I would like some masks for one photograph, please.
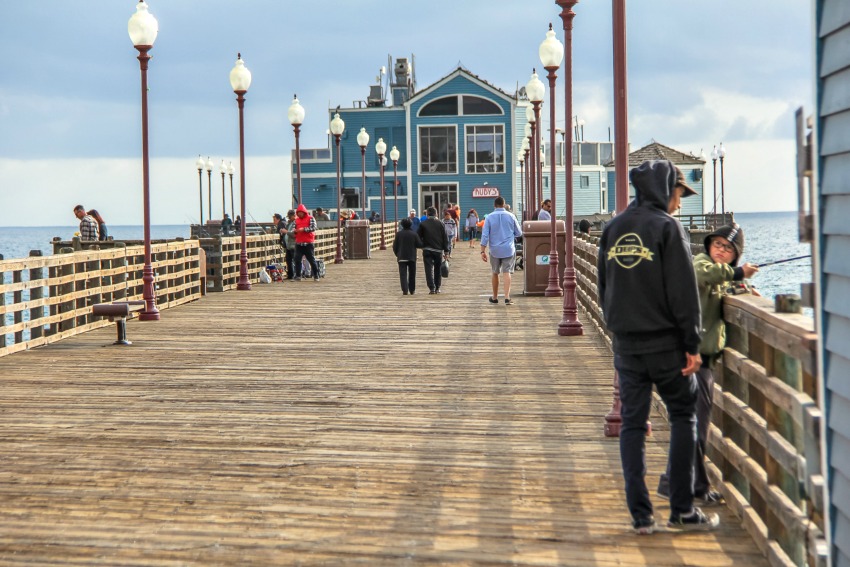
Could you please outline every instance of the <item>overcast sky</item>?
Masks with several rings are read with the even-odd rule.
[[[198,217],[198,178],[195,162],[199,153],[238,164],[238,113],[228,76],[239,50],[254,78],[245,104],[247,210],[260,221],[289,205],[288,159],[295,140],[285,114],[295,92],[307,110],[301,147],[326,147],[327,108],[363,100],[386,58],[414,56],[417,87],[424,88],[461,65],[510,94],[528,80],[532,67],[540,67],[537,50],[551,21],[563,40],[559,9],[552,0],[448,0],[381,2],[374,0],[313,0],[306,2],[271,0],[149,0],[161,30],[151,53],[149,88],[152,213],[153,224],[187,224]],[[680,150],[707,153],[722,141],[726,149],[726,209],[738,211],[789,210],[795,209],[794,110],[803,104],[811,114],[813,64],[811,3],[799,0],[748,1],[634,0],[628,3],[629,136],[632,150],[654,140]],[[139,65],[126,26],[135,9],[135,0],[5,1],[0,28],[0,50],[5,56],[0,82],[0,219],[3,226],[76,225],[71,208],[78,203],[99,209],[109,224],[142,224]],[[585,140],[606,140],[613,127],[611,1],[584,0],[576,6],[574,38],[574,109],[585,122]],[[558,100],[559,122],[563,123],[562,100]],[[216,168],[213,189],[221,188]]]

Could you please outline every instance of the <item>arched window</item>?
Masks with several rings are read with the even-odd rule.
[[[463,95],[463,115],[499,115],[503,114],[502,108],[490,100],[475,96],[469,95]]]
[[[419,113],[419,116],[458,116],[458,97],[454,95],[437,99],[422,107]]]

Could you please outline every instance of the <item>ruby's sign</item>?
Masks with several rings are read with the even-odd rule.
[[[472,198],[488,198],[497,197],[500,195],[498,187],[474,187],[472,193]]]

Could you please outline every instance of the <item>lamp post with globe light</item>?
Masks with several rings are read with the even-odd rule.
[[[536,164],[536,177],[535,181],[536,189],[534,196],[534,210],[537,210],[542,202],[542,167],[539,155],[541,151],[540,136],[541,131],[540,116],[541,107],[544,100],[545,92],[545,86],[539,79],[535,68],[531,77],[526,86],[527,95],[532,104],[534,114],[533,135],[533,146],[532,150]]]
[[[394,199],[394,222],[398,224],[397,188],[398,186],[397,173],[397,168],[398,162],[400,158],[400,153],[396,146],[394,146],[390,152],[390,159],[393,161],[394,175],[393,195]]]
[[[230,180],[231,209],[231,215],[235,223],[235,216],[234,196],[233,181],[233,177],[235,169],[231,160],[228,165],[227,170]]]
[[[558,326],[558,335],[563,336],[579,336],[583,334],[583,328],[578,318],[576,289],[577,285],[574,263],[573,210],[573,171],[572,140],[565,140],[565,233],[565,253],[563,277],[563,314],[562,319]],[[573,80],[572,65],[572,37],[573,21],[575,14],[572,9],[579,0],[555,0],[556,4],[562,8],[560,15],[563,23],[564,35],[564,50],[565,116],[569,120],[572,115],[572,84]]]
[[[533,186],[533,181],[535,177],[534,172],[534,160],[532,152],[531,154],[533,134],[534,129],[532,125],[531,121],[527,121],[524,127],[524,137],[522,145],[523,150],[526,154],[526,174],[527,178],[526,189],[527,202],[526,209],[526,220],[532,220],[534,211]],[[527,114],[531,107],[527,107]],[[533,111],[531,111],[532,116],[533,118]]]
[[[384,176],[385,155],[387,146],[382,137],[378,139],[375,148],[379,158],[380,176],[381,206],[381,236],[379,250],[387,250],[384,231],[385,209],[385,199]]]
[[[305,115],[305,110],[295,94],[293,100],[288,110],[288,118],[294,129],[295,143],[296,172],[297,186],[297,195],[298,203],[302,204],[302,188],[301,175],[300,152],[300,147],[299,143],[300,137],[300,128],[303,123]]]
[[[223,158],[219,167],[220,172],[221,176],[222,200],[222,221],[226,212],[226,201],[225,180],[225,176],[227,167]]]
[[[211,197],[211,175],[214,165],[209,155],[205,164],[205,168],[208,174],[208,221],[212,221],[211,212],[212,214]]]
[[[524,132],[529,142],[529,147],[531,159],[529,163],[529,176],[531,183],[529,193],[530,197],[529,202],[529,220],[531,220],[538,207],[536,200],[537,169],[540,167],[536,157],[535,142],[537,138],[537,123],[533,106],[527,106],[525,111],[527,120],[524,130]],[[529,100],[531,95],[527,93]]]
[[[720,161],[721,183],[721,209],[722,215],[721,219],[724,224],[726,223],[725,210],[725,195],[724,172],[724,162],[726,151],[724,147],[722,141],[718,149],[718,154]]]
[[[143,294],[145,305],[138,318],[143,321],[160,320],[160,315],[156,303],[154,277],[151,258],[150,215],[150,183],[148,139],[147,71],[150,58],[149,52],[152,48],[158,33],[158,23],[154,16],[148,12],[148,6],[144,0],[140,0],[136,7],[136,12],[128,21],[128,32],[134,46],[139,52],[138,59],[140,64],[141,80],[142,155],[143,165],[143,196],[144,242]]]
[[[341,136],[344,132],[345,124],[337,112],[330,123],[330,133],[334,136],[337,153],[337,224],[336,255],[334,261],[335,264],[342,264],[344,261],[342,252],[341,235],[342,192],[341,185],[341,151],[340,146]]]
[[[244,97],[250,86],[252,77],[250,72],[245,66],[240,53],[238,53],[237,60],[229,75],[230,83],[233,90],[237,97],[239,120],[240,170],[240,206],[242,222],[240,223],[241,239],[240,264],[240,274],[236,290],[251,290],[251,283],[248,276],[247,258],[246,217],[245,174],[244,129]]]
[[[198,171],[199,177],[199,197],[200,213],[199,218],[198,237],[202,236],[201,234],[202,228],[204,224],[203,217],[203,205],[202,182],[202,173],[205,167],[205,160],[199,155],[196,165]]]
[[[361,127],[360,131],[357,136],[357,142],[361,150],[362,168],[362,218],[366,220],[366,201],[367,197],[366,192],[366,169],[365,154],[370,138],[364,127]]]
[[[557,245],[556,222],[556,145],[555,140],[556,132],[554,127],[550,127],[550,184],[551,214],[549,267],[548,284],[544,292],[545,297],[560,297],[563,293],[559,280],[559,261]],[[550,93],[550,125],[554,125],[556,121],[555,102],[555,88],[557,73],[564,55],[564,46],[556,37],[550,23],[546,38],[539,47],[539,56],[544,67],[547,71]]]

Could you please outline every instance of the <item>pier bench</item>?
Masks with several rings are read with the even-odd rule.
[[[116,302],[110,303],[94,304],[92,313],[96,316],[107,317],[110,322],[115,322],[117,330],[117,340],[112,344],[119,345],[131,345],[132,343],[127,339],[126,332],[126,319],[131,313],[142,310],[145,306],[145,302],[141,299],[136,301]]]

